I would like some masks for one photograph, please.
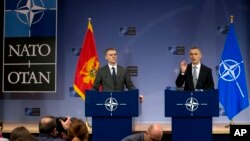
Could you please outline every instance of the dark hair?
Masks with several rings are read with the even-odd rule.
[[[0,131],[4,130],[3,129],[3,124],[0,120]]]
[[[30,135],[30,133],[27,128],[23,126],[18,126],[20,127],[17,127],[13,130],[12,131],[10,137],[10,141],[16,141],[19,137],[27,135]]]
[[[39,133],[49,134],[53,133],[53,132],[56,127],[56,118],[53,116],[46,116],[42,118],[39,123]]]
[[[88,130],[86,125],[85,122],[80,119],[76,119],[72,121],[68,129],[68,138],[71,140],[76,137],[81,141],[88,141]]]
[[[30,134],[29,135],[25,135],[21,136],[14,141],[39,141],[36,137]]]
[[[105,56],[107,52],[111,50],[117,51],[116,50],[115,48],[107,48],[105,51]]]

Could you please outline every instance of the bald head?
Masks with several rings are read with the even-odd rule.
[[[148,131],[144,134],[146,135],[144,139],[146,140],[144,141],[161,141],[163,135],[163,131],[160,125],[158,124],[152,124],[148,129]]]
[[[40,133],[49,134],[53,134],[56,127],[56,122],[55,117],[51,116],[46,116],[42,118],[39,123],[39,131]]]
[[[50,124],[48,123],[53,122],[53,118],[51,117],[45,117],[41,119],[41,124]]]

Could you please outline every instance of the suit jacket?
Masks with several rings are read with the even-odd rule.
[[[102,91],[106,92],[119,91],[123,91],[125,90],[125,86],[128,90],[131,90],[136,89],[129,75],[128,76],[127,68],[124,68],[118,65],[117,66],[117,72],[116,81],[114,82],[108,65],[106,65],[104,66],[98,70],[93,86],[92,90],[99,91],[101,86],[102,90]]]
[[[214,89],[214,83],[212,75],[212,69],[202,64],[201,65],[201,66],[197,82],[196,87],[196,89],[200,89],[204,90],[209,89]],[[184,75],[181,74],[181,71],[176,80],[176,86],[178,87],[182,87],[184,83],[184,91],[194,91],[193,79],[192,72],[192,64],[188,64],[186,71]]]

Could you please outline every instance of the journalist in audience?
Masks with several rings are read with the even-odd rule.
[[[21,136],[14,141],[39,141],[36,137],[30,134],[29,135],[25,135]]]
[[[39,122],[39,135],[38,137],[39,141],[64,141],[67,139],[60,139],[57,135],[58,132],[56,126],[57,128],[56,119],[54,116],[44,116]],[[61,123],[63,128],[66,130],[67,130],[71,122],[70,117],[67,117],[66,121],[60,120]]]
[[[12,130],[10,137],[10,141],[17,141],[17,139],[23,136],[31,135],[31,134],[26,127],[22,126],[18,126],[20,127],[16,127],[16,128]]]
[[[153,124],[149,126],[148,130],[144,133],[139,133],[130,135],[122,139],[121,141],[161,141],[163,135],[163,131],[160,125],[158,124]]]
[[[88,131],[87,127],[84,121],[80,119],[73,119],[75,120],[71,120],[71,123],[68,129],[68,137],[70,141],[88,141],[89,134]]]

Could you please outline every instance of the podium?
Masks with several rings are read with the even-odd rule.
[[[189,141],[212,141],[212,117],[216,117],[219,116],[219,107],[218,90],[196,91],[179,91],[165,90],[165,117],[172,117],[172,141],[180,141],[184,140]]]
[[[85,95],[86,93],[85,100],[85,117],[92,117],[92,141],[118,141],[128,135],[132,134],[133,128],[133,122],[132,117],[138,117],[138,111],[139,97],[138,90],[127,91],[121,92],[104,92],[90,91],[89,90],[85,91]]]

